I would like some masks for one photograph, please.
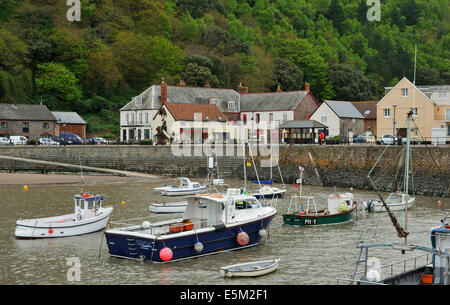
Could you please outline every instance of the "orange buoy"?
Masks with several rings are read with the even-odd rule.
[[[173,255],[173,253],[171,249],[167,247],[166,247],[162,249],[161,249],[159,254],[160,258],[164,261],[168,261],[172,259]]]
[[[243,246],[248,244],[249,240],[249,238],[248,234],[244,232],[239,232],[241,233],[238,233],[237,237],[237,241],[239,245]]]

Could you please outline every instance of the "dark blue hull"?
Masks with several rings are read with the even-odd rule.
[[[253,196],[258,199],[262,199],[263,198],[265,199],[280,198],[284,195],[284,192],[274,193],[276,194],[270,194],[262,195],[258,193],[254,192],[252,192],[252,196]]]
[[[154,238],[136,237],[131,235],[118,234],[106,231],[105,234],[110,255],[120,257],[132,259],[142,259],[157,262],[163,262],[159,254],[161,249],[167,247],[171,249],[173,254],[171,261],[181,259],[212,254],[254,246],[260,243],[261,239],[259,232],[262,229],[266,229],[275,215],[273,215],[263,219],[243,225],[226,228],[223,226],[216,226],[214,231],[197,234],[192,231],[193,235],[168,238],[163,240],[159,240]],[[240,232],[244,232],[248,234],[249,240],[246,245],[240,245],[237,241],[237,236]],[[203,251],[197,252],[193,246],[200,241],[203,245]]]

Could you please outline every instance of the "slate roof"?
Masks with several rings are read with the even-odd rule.
[[[288,92],[282,92],[260,93],[255,93],[245,94],[241,95],[241,111],[248,111],[281,110],[294,110],[300,102],[308,93],[308,91],[290,91]]]
[[[351,102],[343,101],[333,101],[325,100],[324,103],[325,103],[341,118],[351,118],[364,119],[363,115],[355,108]]]
[[[195,104],[177,104],[174,103],[170,104],[165,105],[176,121],[191,121],[198,120],[193,116],[197,113],[202,113],[202,121],[215,121],[224,122],[226,121],[226,117],[220,109],[215,105],[205,104],[207,105]]]
[[[20,104],[0,104],[0,120],[14,120],[37,121],[56,121],[56,118],[54,116],[45,105]]]
[[[360,102],[352,102],[353,106],[363,115],[364,119],[376,119],[377,117],[377,105],[378,101],[362,101]]]
[[[55,117],[57,121],[57,123],[76,124],[88,124],[75,112],[52,112],[52,113]]]
[[[236,109],[234,112],[239,112],[240,96],[237,92],[231,89],[224,89],[201,87],[173,86],[167,86],[167,104],[175,103],[180,104],[217,104],[222,111],[227,111],[228,101],[235,101]],[[134,110],[133,105],[138,109],[159,109],[161,106],[161,85],[153,85],[139,95],[137,106],[134,100],[134,99],[119,110],[121,111]],[[142,106],[140,106],[140,99],[142,99]]]
[[[327,128],[329,127],[325,125],[314,120],[307,120],[299,121],[291,120],[293,121],[289,121],[279,126],[280,129],[286,129],[305,128]]]

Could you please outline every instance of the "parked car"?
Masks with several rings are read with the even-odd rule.
[[[61,137],[59,136],[53,136],[50,138],[54,141],[59,143],[59,145],[66,145],[69,143],[66,141]]]
[[[5,137],[0,137],[0,145],[12,145],[11,141],[9,141],[11,140]]]
[[[358,135],[354,137],[353,140],[354,143],[366,143],[366,140],[364,136],[362,135]]]
[[[55,141],[50,138],[40,138],[39,141],[39,145],[53,146],[54,145],[60,145],[60,143]]]
[[[97,143],[93,140],[95,139],[89,138],[84,138],[83,141],[84,144],[89,145],[93,145]]]
[[[74,133],[62,132],[61,134],[60,132],[60,137],[61,137],[70,145],[76,145],[83,144],[83,141],[81,137]]]
[[[10,136],[11,143],[15,145],[25,145],[27,142],[27,138],[24,136]]]
[[[105,139],[100,137],[97,137],[92,140],[94,140],[96,144],[109,144],[109,141]]]
[[[397,144],[398,140],[399,139],[395,136],[391,134],[384,134],[381,139],[380,141],[381,145],[392,145]]]

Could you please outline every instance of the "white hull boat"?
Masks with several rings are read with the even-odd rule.
[[[392,211],[401,211],[406,210],[406,206],[408,209],[413,206],[416,198],[402,193],[391,193],[385,201],[391,212]],[[363,203],[367,211],[372,212],[387,212],[381,200],[370,200]]]
[[[188,204],[188,202],[184,201],[185,202],[181,202],[161,203],[153,203],[149,204],[149,209],[151,213],[159,214],[172,213],[183,213],[185,210]]]
[[[74,196],[75,204],[75,213],[59,216],[35,219],[17,220],[15,234],[16,238],[28,238],[32,239],[37,238],[50,238],[65,237],[81,235],[99,231],[105,228],[108,222],[113,209],[112,207],[101,208],[103,196],[97,195],[95,196],[84,194]]]
[[[286,193],[286,189],[278,189],[280,188],[265,185],[258,190],[251,191],[250,194],[254,196],[258,199],[266,198],[267,199],[276,198],[280,198]]]
[[[193,195],[204,192],[208,189],[205,185],[200,185],[200,183],[191,181],[187,178],[183,177],[180,177],[180,182],[179,186],[167,186],[167,185],[159,188],[155,188],[156,190],[160,190],[162,195],[167,196],[182,196]]]
[[[220,275],[226,278],[237,277],[252,277],[261,276],[273,272],[278,269],[278,265],[279,259],[274,259],[270,260],[258,261],[252,262],[232,265],[219,268]]]

